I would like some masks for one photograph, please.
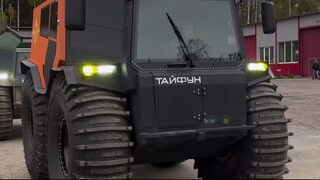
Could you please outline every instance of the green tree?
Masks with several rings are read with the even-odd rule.
[[[270,0],[274,3],[276,12],[276,18],[285,18],[291,16],[295,16],[312,13],[316,12],[320,12],[320,0]],[[259,0],[243,0],[241,6],[241,19],[243,23],[244,24],[260,22],[261,20],[261,8],[260,3],[263,1]]]
[[[35,8],[36,7],[45,1],[46,0],[28,0],[29,5]]]
[[[12,4],[9,4],[8,9],[7,7],[7,12],[9,19],[9,26],[13,26],[13,22],[16,16],[16,11],[14,7],[13,8]]]
[[[292,0],[293,2],[291,4],[293,11],[294,14],[292,15],[302,15],[304,14],[316,12],[320,10],[319,8],[320,6],[320,1],[318,0]]]
[[[5,13],[1,13],[0,11],[0,31],[1,31],[7,27],[7,19],[8,19]]]
[[[25,0],[21,0],[23,1],[20,1],[21,8],[20,9],[20,26],[25,27],[31,27],[32,25],[33,13],[33,9],[34,9],[33,5],[28,4],[31,2]]]
[[[243,23],[245,24],[249,24],[261,21],[261,4],[262,0],[244,0],[242,4],[240,5],[241,7],[241,18]]]

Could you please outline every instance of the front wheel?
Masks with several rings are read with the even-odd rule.
[[[48,159],[50,179],[107,179],[111,178],[126,179],[132,177],[131,168],[131,164],[134,160],[131,156],[131,147],[133,144],[131,141],[131,128],[128,122],[129,114],[126,110],[126,99],[122,98],[115,93],[84,86],[72,86],[68,85],[63,75],[59,73],[54,81],[50,97],[49,116]]]
[[[288,156],[288,150],[293,149],[293,147],[288,144],[288,137],[294,134],[288,132],[287,125],[291,120],[286,119],[284,113],[288,108],[282,105],[281,104],[282,96],[276,93],[276,86],[269,83],[262,83],[248,89],[247,94],[247,112],[248,124],[257,126],[255,128],[248,132],[247,136],[232,149],[220,157],[216,157],[200,159],[196,159],[195,166],[198,170],[198,177],[205,179],[212,179],[216,178],[221,179],[232,179],[236,178],[245,179],[275,179],[282,178],[283,175],[289,172],[285,165],[292,161]]]
[[[11,95],[9,89],[4,87],[0,87],[0,140],[7,140],[11,138],[12,129],[13,125],[13,119],[12,100]]]

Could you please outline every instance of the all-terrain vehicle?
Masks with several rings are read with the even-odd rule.
[[[23,63],[22,69],[26,76],[23,91],[23,106],[22,115],[24,147],[26,161],[29,172],[33,178],[62,178],[101,179],[114,178],[124,179],[133,177],[131,165],[147,163],[159,165],[170,165],[188,159],[194,159],[199,177],[204,179],[219,178],[280,178],[288,172],[286,165],[291,160],[286,153],[293,147],[288,144],[288,137],[293,134],[288,132],[287,123],[291,121],[286,119],[284,113],[288,108],[281,104],[282,96],[276,93],[277,86],[270,84],[270,78],[268,64],[264,62],[246,62],[243,36],[237,5],[240,1],[229,0],[48,0],[34,10],[33,32],[31,58]],[[275,33],[274,9],[273,3],[263,1],[262,6],[264,33]]]
[[[22,60],[28,59],[30,57],[31,43],[31,28],[21,28],[9,27],[0,33],[0,140],[6,140],[10,138],[13,124],[13,118],[21,118],[21,87],[23,83],[24,77],[21,73],[20,65]]]

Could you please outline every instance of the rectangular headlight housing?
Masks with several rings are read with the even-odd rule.
[[[116,66],[112,65],[102,65],[97,67],[98,71],[97,73],[100,74],[112,74],[116,72]]]
[[[84,76],[89,77],[97,74],[100,75],[108,75],[116,73],[117,67],[114,65],[92,65],[86,64],[88,65],[84,65],[81,67],[81,71]]]
[[[267,63],[263,62],[256,62],[252,63],[249,63],[247,67],[249,71],[256,71],[265,72],[269,69],[269,65]]]

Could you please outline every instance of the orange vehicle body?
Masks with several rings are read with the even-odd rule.
[[[44,65],[47,64],[46,61],[47,54],[49,53],[48,46],[49,48],[49,42],[54,43],[56,46],[53,63],[51,68],[55,69],[64,64],[65,60],[65,54],[66,50],[65,47],[66,40],[65,42],[66,37],[65,20],[64,16],[65,16],[65,0],[48,0],[42,4],[34,9],[33,21],[32,40],[32,50],[30,60],[33,63],[38,67],[39,75],[41,82],[42,88],[46,90],[48,83],[44,74]],[[48,32],[48,37],[41,36],[41,29],[40,25],[42,24],[41,20],[42,20],[41,15],[42,9],[49,7]],[[59,13],[57,13],[57,33],[56,38],[51,37],[50,25],[52,20],[52,5],[58,2],[58,9]]]

